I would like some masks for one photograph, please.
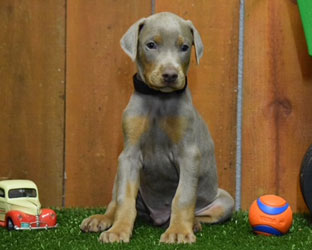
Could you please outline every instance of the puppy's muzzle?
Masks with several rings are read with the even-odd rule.
[[[176,83],[176,81],[178,77],[178,72],[175,68],[171,67],[169,67],[165,69],[162,75],[163,81],[163,82],[167,84],[171,84]]]

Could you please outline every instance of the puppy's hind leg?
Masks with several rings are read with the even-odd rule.
[[[204,223],[208,223],[210,224],[223,222],[230,218],[233,212],[234,206],[234,201],[230,194],[224,190],[219,188],[218,193],[216,198],[210,205],[205,208],[198,211],[195,214],[196,221]]]

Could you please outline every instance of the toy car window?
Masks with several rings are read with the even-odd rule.
[[[35,189],[21,188],[19,189],[13,189],[9,190],[9,198],[18,198],[27,197],[31,197],[33,198],[37,196],[36,190]]]
[[[3,189],[1,187],[0,189],[0,197],[4,197],[3,198],[5,197],[5,193]]]

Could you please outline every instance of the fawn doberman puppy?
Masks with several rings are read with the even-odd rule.
[[[230,218],[233,211],[234,201],[230,194],[218,187],[218,182],[213,140],[205,123],[193,105],[191,95],[187,85],[187,74],[190,62],[191,48],[194,44],[197,64],[204,53],[201,37],[191,21],[187,21],[171,13],[163,12],[141,19],[131,26],[121,39],[121,47],[137,65],[138,72],[133,78],[135,90],[123,114],[124,149],[118,158],[118,167],[113,190],[112,200],[109,204],[104,215],[94,215],[84,220],[80,227],[83,232],[102,232],[99,239],[103,242],[129,242],[137,214],[149,219],[154,225],[164,225],[168,227],[160,238],[160,242],[169,243],[192,243],[197,240],[193,232],[201,229],[200,223],[218,223]]]

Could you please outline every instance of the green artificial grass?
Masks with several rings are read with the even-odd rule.
[[[296,214],[294,217],[294,222],[290,231],[287,235],[280,237],[270,237],[254,235],[248,222],[248,214],[244,212],[235,213],[232,219],[224,224],[216,225],[203,225],[203,231],[196,234],[197,238],[197,242],[192,245],[168,245],[159,243],[160,236],[164,231],[164,229],[154,227],[140,220],[136,222],[132,238],[129,244],[122,243],[104,244],[98,242],[99,233],[82,233],[79,228],[81,221],[86,217],[92,214],[99,213],[104,213],[105,209],[57,209],[59,227],[55,229],[35,231],[8,231],[0,227],[0,248],[5,250],[16,249],[20,250],[25,249],[46,249],[50,250],[55,249],[64,249],[68,250],[73,249],[90,249],[94,250],[99,249],[103,250],[108,249],[112,250],[117,249],[135,249],[150,250],[155,249],[159,250],[164,249],[211,249],[216,250],[220,249],[233,250],[251,250],[255,249],[278,250],[301,250],[312,250],[312,227],[309,215]]]

